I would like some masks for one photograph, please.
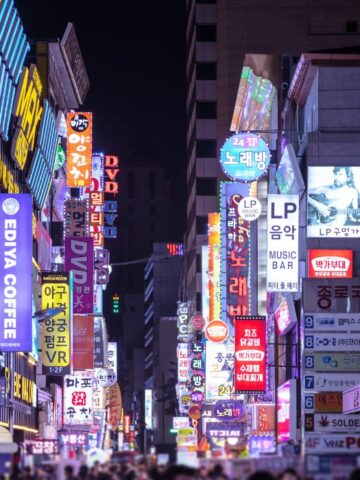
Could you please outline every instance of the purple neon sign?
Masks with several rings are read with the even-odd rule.
[[[30,194],[0,194],[0,326],[0,350],[11,352],[30,352],[32,348],[32,198]]]
[[[93,313],[94,300],[93,296],[94,282],[94,241],[92,237],[67,237],[65,240],[65,271],[73,271],[73,280],[74,284],[73,299],[73,312],[77,314]]]

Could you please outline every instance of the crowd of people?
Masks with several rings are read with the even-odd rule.
[[[100,465],[97,461],[91,468],[84,464],[77,468],[72,465],[66,465],[64,469],[63,476],[63,480],[301,480],[302,478],[294,469],[289,468],[277,475],[272,474],[270,471],[260,470],[253,472],[245,478],[232,477],[227,474],[221,464],[217,464],[212,467],[201,466],[198,470],[184,465],[168,465],[168,466],[148,464],[146,461],[136,463],[127,463],[117,464],[111,463]],[[33,472],[30,467],[26,467],[23,469],[16,469],[10,476],[10,480],[58,480],[62,477],[54,466],[53,470],[38,468]],[[349,480],[360,480],[360,468],[356,468],[347,479]],[[0,480],[6,478],[2,476]]]

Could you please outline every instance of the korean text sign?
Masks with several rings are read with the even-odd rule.
[[[228,341],[221,343],[213,343],[207,340],[206,345],[206,399],[211,400],[216,399],[229,399],[233,393],[234,356],[234,345],[232,342]]]
[[[66,375],[64,378],[64,425],[91,425],[93,421],[92,412],[92,396],[94,379],[92,372],[82,371],[74,372],[74,375]]]
[[[230,331],[230,336],[233,336],[233,318],[237,315],[248,315],[250,310],[250,294],[248,285],[250,284],[250,249],[251,241],[250,222],[245,220],[239,215],[238,208],[241,199],[249,195],[249,185],[232,182],[222,182],[221,187],[221,266],[222,278],[221,282],[222,288],[222,320],[226,322]]]
[[[67,114],[67,129],[68,133],[67,138],[67,185],[70,187],[89,187],[91,183],[92,143],[92,113],[84,112],[71,112]]]
[[[0,270],[1,283],[0,294],[0,351],[14,351],[31,352],[32,348],[32,222],[31,218],[32,210],[32,199],[30,194],[0,194],[0,254],[2,260]]]
[[[73,306],[73,311],[78,314],[93,313],[94,277],[94,248],[93,239],[89,237],[69,237],[65,239],[65,270],[73,272],[74,291]]]
[[[72,310],[71,306],[72,286],[71,274],[67,272],[42,272],[42,308],[46,309],[60,307],[64,307],[64,311],[53,316],[45,320],[42,324],[42,353],[43,373],[55,375],[63,375],[71,372],[71,355],[72,351],[71,344],[71,336]]]
[[[299,254],[298,236],[299,232],[299,197],[296,195],[280,195],[270,194],[268,197],[268,233],[267,264],[267,292],[277,291],[286,292],[297,292],[299,288],[298,270]]]
[[[74,325],[73,332],[73,347],[74,353],[73,366],[74,370],[79,370],[92,369],[94,366],[94,319],[92,315],[74,315],[73,320]]]
[[[267,380],[267,366],[266,343],[266,317],[235,317],[235,391],[243,393],[260,392],[266,392]]]
[[[352,278],[353,260],[353,254],[352,250],[321,250],[309,249],[309,278]]]

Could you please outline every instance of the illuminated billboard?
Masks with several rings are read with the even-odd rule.
[[[74,293],[73,298],[73,312],[78,314],[93,313],[94,291],[94,250],[93,239],[89,237],[67,237],[65,240],[65,270],[73,272]]]
[[[72,293],[72,281],[71,274],[67,272],[42,272],[42,309],[64,307],[64,311],[46,319],[42,324],[42,355],[43,373],[50,375],[63,375],[71,372],[71,358],[72,350],[71,339],[72,317],[71,301]]]
[[[241,393],[250,393],[254,392],[265,393],[267,386],[267,352],[266,317],[235,317],[235,378],[234,383],[236,392]]]
[[[268,194],[268,210],[267,271],[267,292],[297,292],[299,289],[299,275],[298,271],[299,255],[299,199],[298,195],[284,195]]]
[[[206,383],[205,398],[208,400],[230,399],[234,392],[234,344],[231,342],[215,343],[208,341],[206,344],[206,376],[205,374]]]
[[[11,118],[11,109],[13,104],[17,86],[25,58],[30,48],[27,38],[24,32],[23,26],[13,2],[8,2],[4,1],[0,3],[0,23],[2,27],[2,31],[0,37],[0,69],[1,87],[0,110],[0,135],[5,141],[9,141],[9,130]]]
[[[73,320],[73,349],[74,353],[73,360],[73,366],[74,370],[81,370],[92,369],[94,366],[94,320],[92,315],[74,315]]]
[[[309,249],[309,278],[352,278],[353,260],[353,250],[331,250]]]
[[[296,441],[296,423],[297,419],[296,410],[296,380],[292,379],[278,387],[277,392],[277,426],[278,442],[283,443],[281,442]]]
[[[92,425],[93,421],[92,412],[92,398],[94,378],[93,377],[93,373],[89,371],[78,371],[71,375],[65,375],[64,380],[64,426],[81,425]]]
[[[221,296],[221,318],[228,326],[232,338],[234,330],[233,320],[235,315],[248,315],[251,311],[249,285],[251,284],[250,273],[250,264],[251,231],[250,222],[245,220],[239,215],[238,206],[242,198],[249,196],[250,186],[247,184],[236,182],[221,182],[221,196],[220,200],[221,216],[221,282],[222,287]]]
[[[237,181],[243,181],[247,182],[256,180],[266,173],[270,160],[271,156],[269,148],[263,139],[258,135],[251,133],[240,133],[230,137],[226,141],[221,149],[220,156],[220,164],[226,176],[232,180]]]
[[[88,201],[84,199],[79,199],[71,198],[64,201],[64,232],[66,237],[84,237],[88,236],[89,232],[89,210]]]
[[[358,199],[360,190],[360,167],[338,166],[326,167],[308,166],[307,217],[307,233],[308,237],[321,238],[360,238],[360,212]]]
[[[0,350],[4,352],[31,352],[32,348],[32,223],[31,219],[32,211],[32,199],[30,194],[0,194],[0,250],[1,260],[0,275],[2,287],[0,289]]]
[[[86,112],[69,112],[67,115],[67,183],[68,187],[89,187],[91,183],[92,144],[92,113]]]
[[[209,287],[209,321],[220,319],[221,307],[220,299],[221,295],[221,287],[220,272],[221,268],[220,247],[220,213],[208,213],[208,243],[209,252],[208,265]]]

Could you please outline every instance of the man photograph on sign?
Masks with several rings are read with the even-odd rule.
[[[316,226],[316,229],[310,227],[310,236],[314,236],[321,231],[325,233],[320,234],[330,236],[340,236],[333,227],[355,226],[360,224],[359,193],[360,180],[359,182],[360,167],[309,167],[308,174],[308,227]]]

